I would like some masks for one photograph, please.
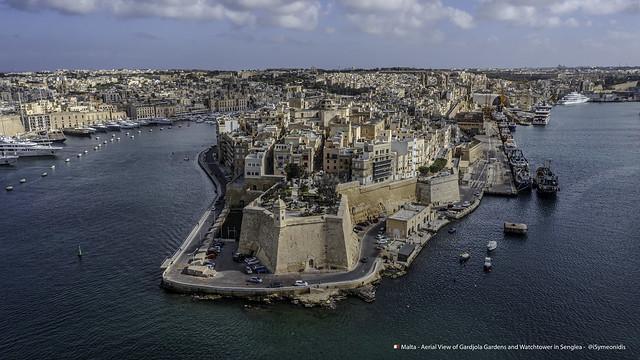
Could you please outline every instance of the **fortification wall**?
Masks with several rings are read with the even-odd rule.
[[[355,224],[369,218],[376,217],[383,213],[390,214],[398,210],[400,206],[408,202],[416,201],[416,179],[412,178],[398,181],[362,186],[357,182],[344,183],[338,185],[337,192],[348,198],[352,220]]]

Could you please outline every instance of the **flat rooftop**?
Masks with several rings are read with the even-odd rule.
[[[418,205],[411,205],[399,210],[387,218],[394,220],[406,221],[410,219],[418,214],[427,208],[426,206]]]

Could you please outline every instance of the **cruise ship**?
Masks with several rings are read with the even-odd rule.
[[[551,106],[546,104],[540,104],[534,107],[534,116],[531,122],[532,125],[541,125],[543,126],[548,124],[550,116]]]
[[[0,137],[0,153],[5,153],[14,154],[20,157],[32,157],[55,156],[58,151],[62,149],[61,147],[55,147],[49,144],[38,144],[33,142],[21,141],[5,137]]]
[[[572,92],[572,93],[566,95],[561,99],[558,102],[558,104],[566,105],[577,104],[585,103],[589,101],[589,98],[581,94],[576,92]]]

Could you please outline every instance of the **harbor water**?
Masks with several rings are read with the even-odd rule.
[[[588,104],[553,108],[547,127],[518,127],[514,138],[532,164],[552,158],[552,168],[559,177],[561,189],[556,198],[539,198],[534,191],[515,198],[484,198],[478,210],[457,223],[454,235],[443,231],[431,240],[405,277],[383,280],[371,305],[354,298],[338,303],[337,310],[307,309],[287,304],[245,306],[241,300],[197,301],[188,296],[167,293],[160,288],[160,262],[177,248],[216,193],[212,185],[195,162],[197,153],[214,140],[213,128],[205,124],[141,134],[134,139],[124,139],[93,152],[95,140],[70,138],[58,159],[20,160],[16,169],[0,168],[0,184],[14,186],[16,190],[0,194],[1,295],[0,300],[0,358],[113,359],[235,358],[334,359],[432,358],[443,359],[636,359],[640,356],[640,263],[640,225],[635,218],[640,209],[640,103],[626,104]],[[584,350],[543,351],[459,350],[393,350],[393,344],[498,345],[582,345]],[[529,233],[526,237],[504,236],[501,225],[505,220],[529,224]],[[493,273],[482,272],[487,241],[496,240],[499,246],[493,253]],[[589,344],[625,345],[626,350],[597,352],[586,349]],[[457,261],[460,252],[469,251],[471,258],[464,266]],[[91,152],[79,159],[73,156],[87,148]],[[83,258],[76,257],[78,245],[82,246]]]

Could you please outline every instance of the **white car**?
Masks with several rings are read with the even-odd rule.
[[[308,283],[308,282],[301,280],[296,280],[294,284],[294,286],[299,286],[301,287],[310,285]]]

